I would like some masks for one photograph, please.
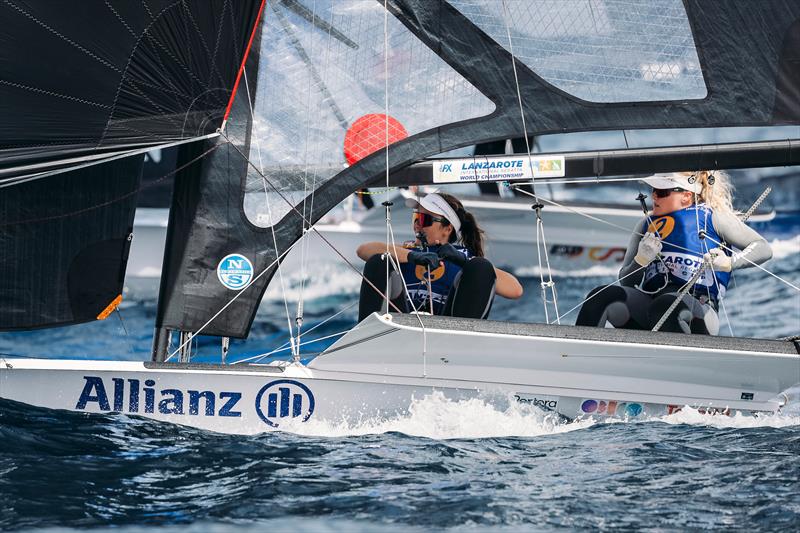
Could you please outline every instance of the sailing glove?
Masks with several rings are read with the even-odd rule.
[[[634,258],[634,261],[641,266],[646,266],[655,260],[662,248],[661,240],[652,232],[647,232],[639,242],[637,254]]]
[[[418,265],[425,266],[434,269],[439,267],[440,260],[438,255],[434,252],[409,251],[408,256],[408,262]]]
[[[448,243],[440,246],[438,250],[438,256],[441,260],[448,261],[462,268],[467,264],[468,260],[465,254],[461,252],[451,244]]]
[[[703,257],[704,261],[710,264],[713,270],[719,272],[730,272],[732,269],[732,262],[731,257],[724,253],[723,249],[717,248],[713,248],[706,253]]]

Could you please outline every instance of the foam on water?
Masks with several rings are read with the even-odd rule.
[[[736,412],[730,416],[722,414],[705,414],[696,409],[689,407],[685,407],[680,411],[657,419],[668,424],[677,425],[682,424],[696,426],[703,426],[721,429],[734,428],[738,429],[759,428],[782,428],[800,426],[800,411],[796,414],[789,412],[770,414],[758,414],[754,416],[744,415],[740,412]]]
[[[773,260],[786,258],[791,255],[800,253],[800,235],[797,235],[789,239],[775,239],[770,243],[773,251]]]
[[[342,421],[337,423],[311,420],[281,427],[286,431],[303,435],[335,438],[397,432],[412,436],[429,438],[439,440],[508,437],[535,437],[545,435],[565,433],[587,428],[595,424],[594,420],[583,420],[571,423],[562,423],[558,416],[535,407],[520,404],[512,400],[505,402],[509,406],[503,409],[497,407],[497,403],[481,397],[469,399],[455,400],[448,399],[439,391],[412,402],[408,413],[387,419],[372,419],[355,422]]]
[[[357,294],[361,283],[361,276],[346,265],[335,263],[318,263],[304,273],[300,271],[283,272],[283,280],[284,288],[281,287],[280,279],[276,273],[263,298],[270,301],[282,301],[284,289],[286,299],[290,302],[297,302],[302,294],[304,300],[312,300],[326,297]]]
[[[514,274],[521,277],[538,277],[543,274],[546,275],[551,272],[553,276],[566,276],[579,278],[617,276],[621,265],[619,262],[614,264],[604,265],[598,264],[587,268],[575,269],[556,269],[552,268],[548,271],[546,266],[540,267],[536,265],[521,267],[514,269]]]

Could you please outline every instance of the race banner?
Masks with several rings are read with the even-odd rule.
[[[433,183],[456,183],[490,181],[511,181],[528,180],[547,177],[565,177],[565,161],[563,156],[528,156],[518,156],[496,157],[477,157],[437,161],[433,163]]]

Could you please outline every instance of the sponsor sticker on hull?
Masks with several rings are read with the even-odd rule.
[[[513,395],[517,402],[521,404],[530,405],[537,407],[546,411],[554,411],[558,406],[559,397],[524,393],[517,393]]]
[[[644,407],[642,404],[634,402],[620,402],[613,400],[603,400],[587,399],[582,401],[580,408],[581,414],[627,417],[636,417],[643,413]]]
[[[258,415],[268,426],[278,428],[281,422],[299,418],[301,422],[306,422],[313,414],[315,407],[315,398],[309,387],[297,381],[289,379],[280,379],[271,382],[262,387],[256,397],[255,407]]]
[[[75,410],[94,412],[117,412],[129,414],[186,416],[191,417],[226,417],[241,418],[251,411],[247,406],[252,396],[233,390],[204,390],[174,387],[152,378],[103,377],[94,375],[86,375],[74,406]],[[254,409],[259,418],[271,428],[278,428],[281,422],[296,419],[304,423],[313,415],[315,407],[315,398],[310,388],[301,382],[289,379],[278,379],[265,384],[256,394]]]

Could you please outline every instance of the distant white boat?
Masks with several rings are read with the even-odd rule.
[[[620,205],[582,204],[572,203],[568,205],[547,205],[542,212],[548,241],[541,244],[542,254],[546,248],[551,268],[558,273],[582,270],[601,265],[612,268],[621,263],[632,230],[643,215],[641,210]],[[531,198],[520,197],[476,196],[459,196],[466,209],[474,214],[487,235],[486,256],[497,266],[523,274],[535,273],[539,265],[536,237],[536,221]],[[317,267],[323,264],[344,264],[334,247],[359,269],[364,264],[354,253],[359,244],[370,241],[384,241],[386,237],[385,212],[378,206],[369,210],[354,210],[351,198],[341,207],[324,218],[314,226],[330,244],[313,232],[306,234],[307,244],[300,243],[283,259],[282,266],[285,272],[299,271],[304,261],[307,267]],[[152,298],[157,295],[166,238],[169,209],[153,208],[137,208],[134,226],[134,233],[126,276],[126,289],[132,298]],[[401,191],[401,195],[393,201],[392,218],[396,241],[403,242],[413,238],[410,228],[411,213],[402,200],[413,195],[407,191]],[[774,211],[752,216],[750,222],[767,222],[775,217]]]

